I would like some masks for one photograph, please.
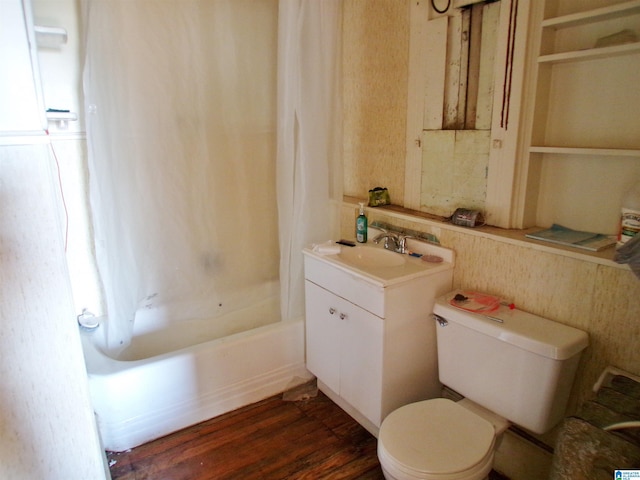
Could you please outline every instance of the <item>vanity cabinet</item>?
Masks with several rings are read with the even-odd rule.
[[[305,249],[306,353],[307,369],[317,377],[319,389],[376,436],[383,419],[392,411],[405,404],[439,396],[441,386],[438,380],[435,328],[431,315],[435,298],[452,289],[452,257],[419,275],[414,274],[406,278],[384,280],[341,264],[333,255],[320,255]]]
[[[307,306],[306,328],[307,342],[307,368],[312,372],[332,390],[368,419],[375,423],[380,414],[380,393],[382,389],[382,361],[384,320],[309,281],[305,281],[305,290]]]

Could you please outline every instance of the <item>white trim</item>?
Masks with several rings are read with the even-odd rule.
[[[26,33],[29,44],[29,52],[32,69],[32,75],[33,85],[39,109],[38,116],[43,129],[46,129],[48,124],[45,113],[45,105],[44,96],[41,79],[40,69],[38,55],[38,49],[31,1],[27,0],[22,0]]]
[[[86,140],[86,131],[58,133],[53,132],[48,134],[42,130],[37,132],[3,132],[0,136],[0,146],[13,146],[36,145],[47,144],[52,141],[73,140]]]
[[[540,63],[558,63],[583,60],[587,60],[603,58],[607,58],[618,55],[628,55],[640,52],[640,42],[626,44],[609,46],[576,51],[563,52],[544,55],[539,56],[537,60]]]
[[[549,153],[591,156],[595,155],[600,156],[610,156],[617,157],[621,156],[636,157],[640,157],[640,149],[599,148],[579,147],[541,146],[532,145],[529,149],[529,152],[534,153]]]
[[[496,90],[494,97],[492,132],[492,137],[487,184],[486,211],[487,223],[504,228],[522,228],[526,226],[523,216],[524,199],[527,194],[527,182],[526,173],[528,169],[522,166],[524,156],[520,154],[522,142],[520,138],[523,130],[521,112],[526,111],[528,98],[522,85],[525,81],[527,40],[531,5],[531,0],[504,0],[501,7],[501,14],[496,62],[496,86],[502,86],[506,69],[506,51],[511,2],[517,2],[517,14],[513,47],[514,54],[511,62],[510,97],[506,106],[509,123],[502,126],[500,113],[503,107],[503,92]]]
[[[49,143],[49,139],[44,131],[32,132],[34,133],[26,132],[13,132],[0,134],[0,146],[15,146],[30,145],[45,144]]]
[[[419,210],[421,201],[422,145],[422,135],[424,116],[424,93],[426,89],[427,56],[429,41],[427,24],[429,11],[427,2],[411,2],[410,11],[410,40],[409,55],[406,142],[405,175],[405,187],[403,203],[408,208]]]

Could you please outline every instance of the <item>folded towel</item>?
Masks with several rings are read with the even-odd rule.
[[[635,275],[640,279],[640,233],[629,240],[623,245],[617,249],[613,260],[621,264],[628,264]]]
[[[330,255],[339,254],[341,251],[341,247],[330,240],[322,244],[315,244],[312,250],[317,253],[321,255]]]

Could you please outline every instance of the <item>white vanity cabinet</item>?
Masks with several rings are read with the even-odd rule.
[[[310,281],[306,281],[305,289],[307,305],[306,331],[307,341],[307,368],[332,391],[336,393],[364,416],[375,423],[380,414],[380,395],[382,384],[382,359],[384,326],[382,319],[351,303]]]
[[[317,377],[319,389],[376,436],[382,420],[393,410],[408,403],[440,395],[440,384],[438,380],[435,323],[432,319],[432,311],[435,298],[451,290],[453,252],[439,247],[431,247],[447,251],[449,261],[429,265],[412,258],[425,271],[404,275],[401,267],[395,268],[399,276],[384,279],[342,262],[338,255],[321,255],[305,248],[306,342],[306,367]]]

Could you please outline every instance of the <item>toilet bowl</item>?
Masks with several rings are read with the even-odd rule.
[[[378,440],[378,455],[384,475],[387,480],[480,480],[486,478],[492,467],[497,436],[494,424],[450,399],[438,398],[410,404],[397,409],[384,419],[380,429]]]

